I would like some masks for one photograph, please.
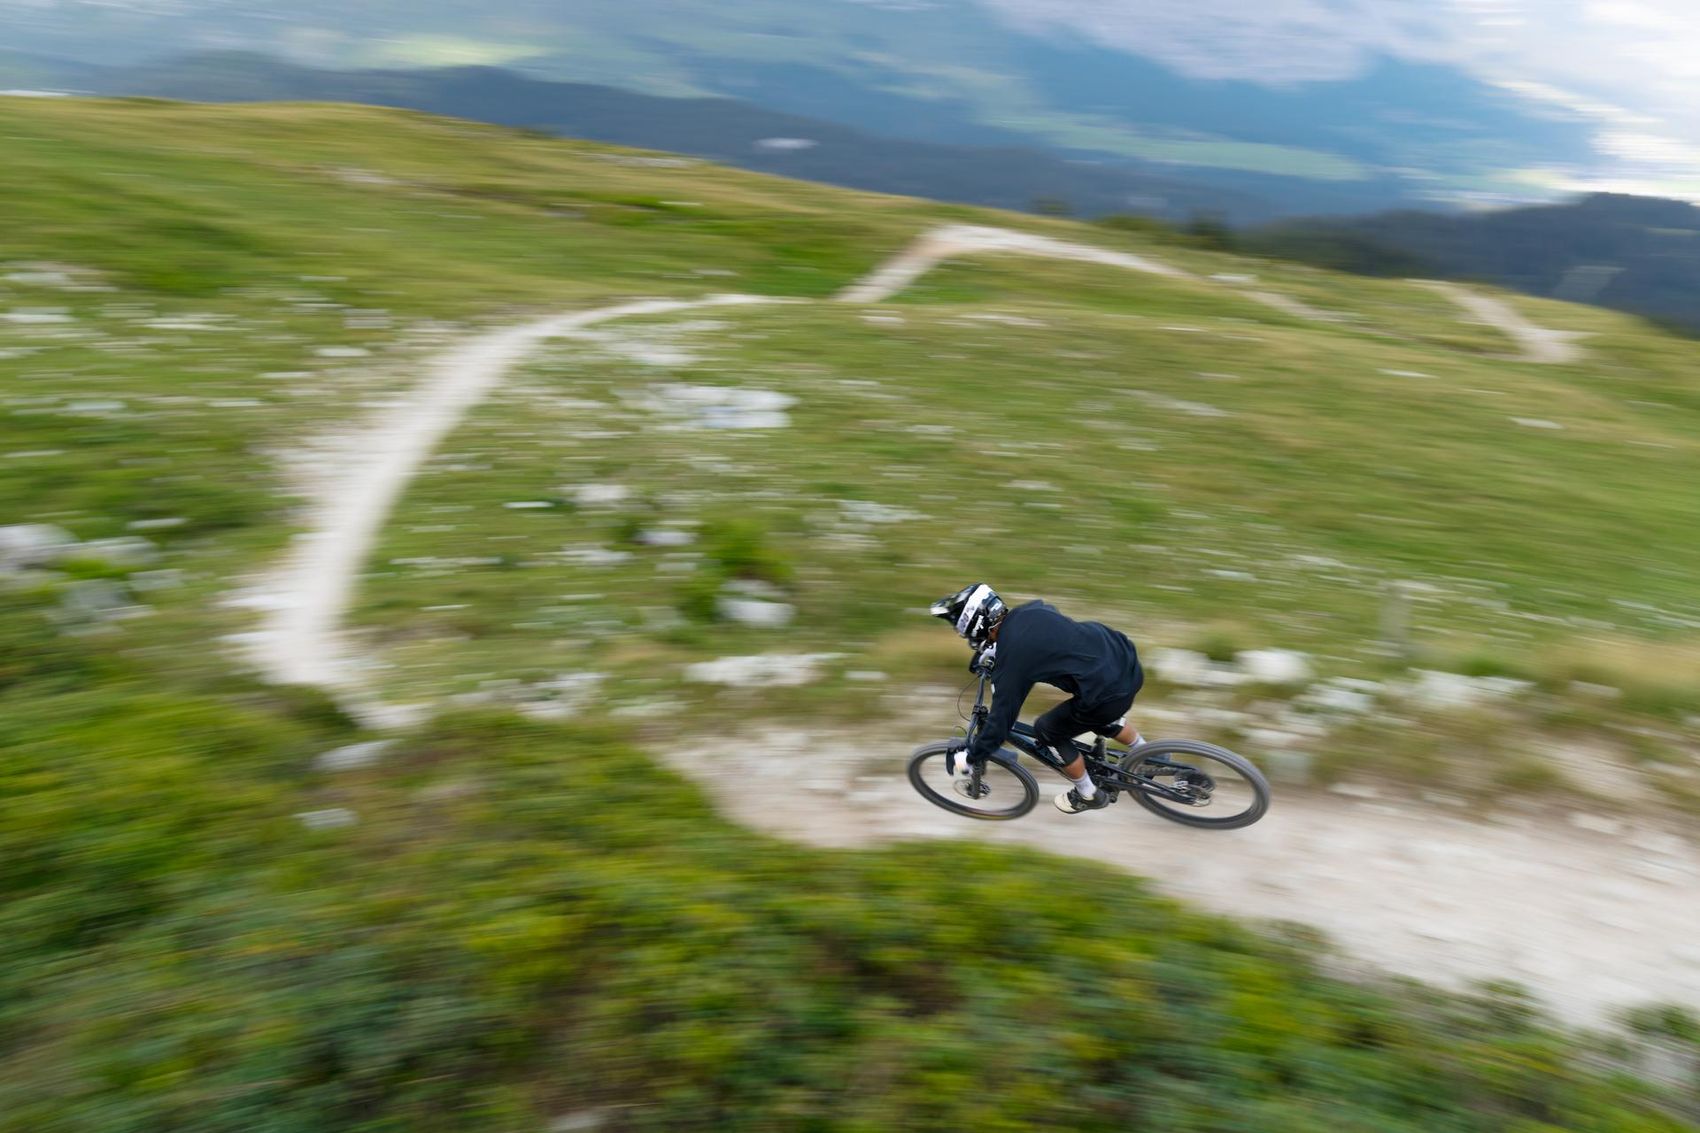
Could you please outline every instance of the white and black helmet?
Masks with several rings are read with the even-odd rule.
[[[956,631],[976,650],[983,649],[988,642],[990,631],[1001,621],[1007,611],[1005,604],[987,584],[976,583],[934,603],[929,610],[930,614],[952,623]]]

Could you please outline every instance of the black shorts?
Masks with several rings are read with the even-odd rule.
[[[1125,724],[1125,718],[1143,684],[1143,670],[1136,663],[1129,690],[1089,704],[1083,704],[1079,698],[1072,698],[1053,707],[1038,717],[1034,723],[1034,730],[1040,739],[1059,751],[1066,752],[1073,737],[1089,733],[1112,739]]]

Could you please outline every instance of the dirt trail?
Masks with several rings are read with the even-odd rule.
[[[1328,932],[1351,960],[1447,985],[1508,977],[1530,986],[1560,1017],[1581,1024],[1608,1023],[1617,1007],[1654,1000],[1700,1005],[1700,852],[1669,834],[1627,831],[1610,834],[1554,819],[1515,818],[1489,825],[1434,809],[1377,800],[1278,792],[1267,818],[1243,831],[1200,831],[1165,822],[1125,799],[1106,811],[1065,817],[1048,804],[1061,779],[1041,772],[1046,800],[1020,821],[991,823],[959,818],[925,803],[910,787],[903,771],[910,746],[950,732],[952,692],[942,690],[928,715],[882,729],[893,750],[869,750],[868,736],[783,727],[669,756],[680,770],[699,780],[731,818],[798,842],[842,847],[918,838],[976,838],[1092,859],[1148,877],[1159,891],[1223,913],[1302,922]]]
[[[977,225],[949,225],[930,230],[872,272],[838,293],[838,301],[863,304],[880,302],[901,291],[942,262],[969,254],[1011,254],[1094,263],[1176,279],[1201,278],[1159,260],[1017,231]],[[1508,303],[1453,284],[1434,281],[1414,281],[1442,293],[1476,319],[1501,331],[1522,349],[1518,361],[1564,365],[1580,361],[1585,353],[1574,343],[1577,333],[1541,327],[1528,321]],[[1234,293],[1288,315],[1319,322],[1342,322],[1341,314],[1316,308],[1293,297],[1263,289],[1226,287]]]
[[[963,255],[987,253],[1016,254],[1096,263],[1175,278],[1191,278],[1178,268],[1147,258],[1005,229],[971,225],[950,225],[928,231],[877,269],[839,293],[838,300],[853,303],[876,303],[900,292],[940,262]]]
[[[351,435],[334,438],[330,446],[340,460],[311,486],[310,530],[299,537],[285,565],[263,588],[272,596],[263,628],[250,639],[252,657],[268,676],[281,682],[317,685],[353,694],[363,714],[383,720],[382,707],[359,702],[359,666],[346,647],[339,627],[352,599],[359,573],[389,513],[422,463],[467,412],[497,385],[508,370],[544,341],[569,335],[594,324],[626,317],[669,313],[702,307],[777,301],[754,296],[726,295],[693,301],[659,300],[639,301],[545,319],[480,335],[436,359],[427,376],[399,408],[381,413]]]
[[[1580,333],[1541,327],[1530,322],[1512,306],[1502,300],[1475,292],[1456,284],[1437,281],[1417,281],[1450,299],[1481,322],[1500,330],[1521,347],[1520,361],[1549,364],[1569,364],[1581,361],[1586,354],[1574,341]]]

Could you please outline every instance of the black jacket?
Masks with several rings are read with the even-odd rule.
[[[1133,643],[1120,632],[1096,622],[1079,622],[1066,617],[1045,601],[1033,601],[1007,612],[999,628],[991,676],[995,693],[987,722],[976,737],[970,755],[978,760],[989,756],[1001,747],[1034,684],[1045,682],[1073,695],[1084,709],[1103,704],[1119,705],[1133,696],[1141,683],[1138,656]]]

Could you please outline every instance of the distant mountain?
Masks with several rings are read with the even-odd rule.
[[[1450,67],[1380,58],[1320,81],[1270,83],[1268,74],[1202,79],[1176,71],[1173,60],[1110,47],[1042,17],[1047,6],[985,0],[723,0],[627,0],[605,4],[491,0],[472,6],[429,0],[295,0],[286,10],[219,0],[45,5],[38,0],[0,0],[0,19],[13,49],[129,66],[162,49],[246,48],[322,67],[409,69],[467,63],[502,66],[538,79],[602,84],[659,95],[728,97],[889,137],[936,144],[1041,147],[1105,163],[1159,163],[1178,179],[1258,194],[1286,211],[1361,211],[1452,197],[1527,196],[1530,170],[1593,161],[1590,126]]]
[[[1174,219],[1209,211],[1248,221],[1270,218],[1281,210],[1251,194],[1196,184],[1127,167],[1087,164],[1030,148],[950,146],[872,136],[852,128],[721,98],[660,98],[597,85],[540,81],[496,68],[472,67],[417,71],[328,71],[302,67],[247,53],[212,53],[136,68],[80,69],[81,86],[94,92],[216,102],[268,100],[342,101],[391,106],[545,131],[578,138],[698,155],[748,169],[864,189],[1016,209],[1045,205],[1089,215],[1131,211]]]
[[[1681,201],[1600,193],[1565,204],[1460,215],[1402,211],[1359,217],[1287,221],[1244,234],[1250,250],[1352,270],[1391,274],[1430,273],[1455,277],[1484,279],[1539,296],[1589,303],[1634,313],[1700,332],[1700,208]]]

